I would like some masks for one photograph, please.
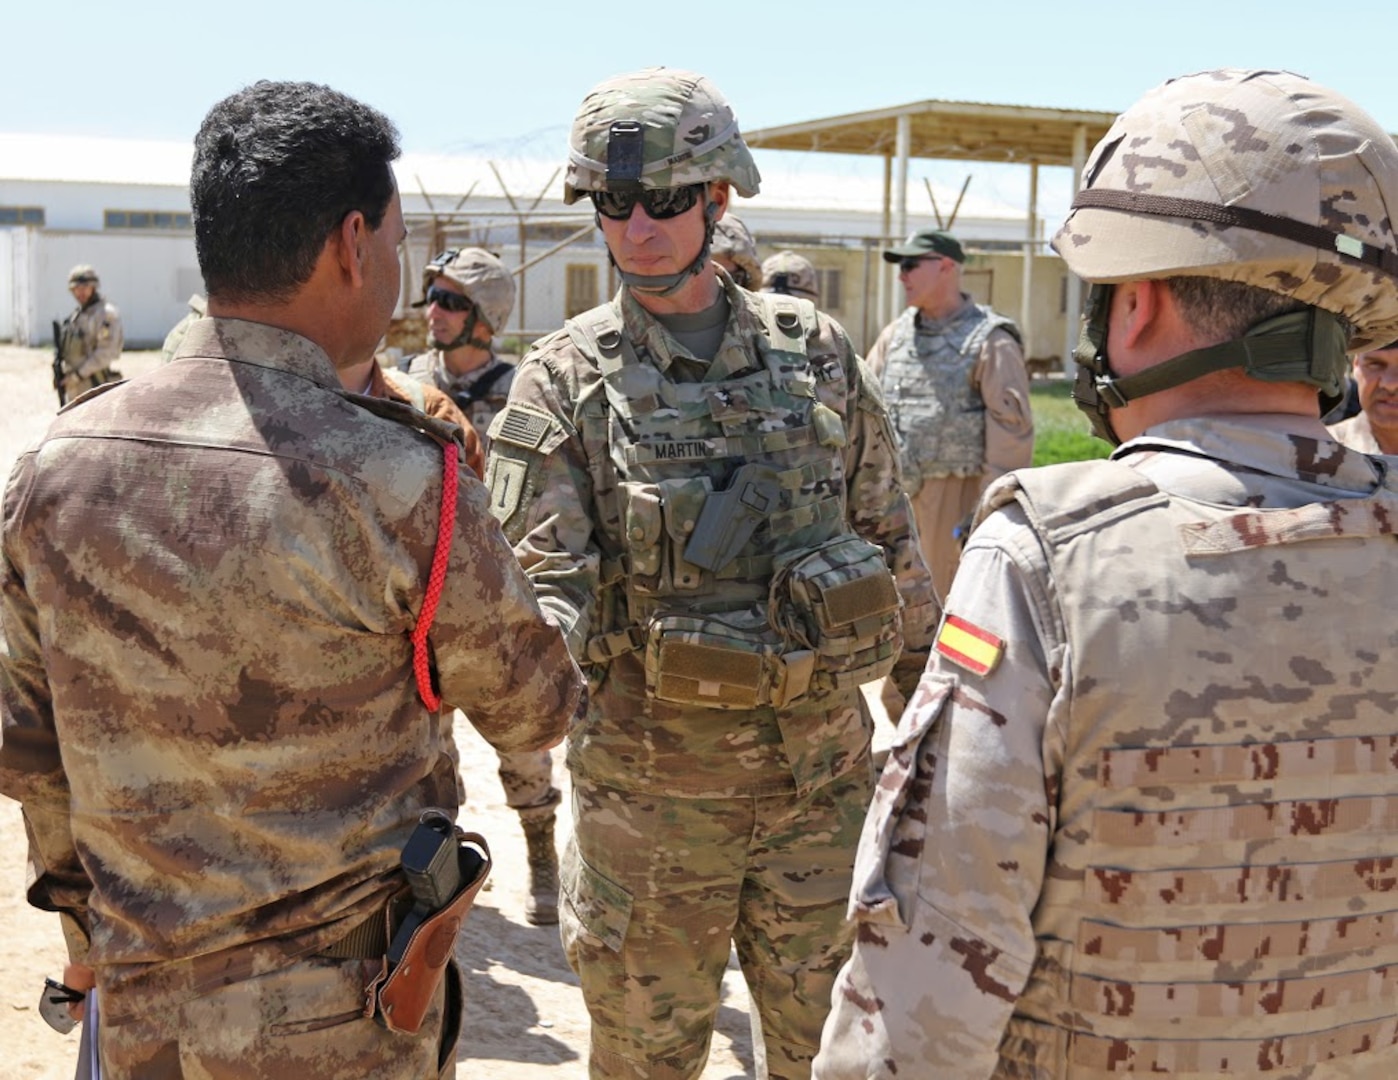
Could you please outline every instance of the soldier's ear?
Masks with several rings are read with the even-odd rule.
[[[336,260],[342,272],[354,287],[362,287],[364,283],[364,272],[372,232],[362,212],[358,210],[353,210],[346,214],[328,242],[334,246]]]
[[[706,204],[706,212],[711,224],[721,219],[725,214],[731,199],[731,187],[728,181],[714,181],[709,183]]]

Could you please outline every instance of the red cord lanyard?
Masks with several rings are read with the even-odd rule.
[[[441,707],[442,699],[433,686],[428,645],[428,637],[444,586],[456,515],[457,493],[457,465],[458,449],[455,441],[449,441],[444,448],[444,484],[437,539],[424,600],[417,623],[411,635],[413,654],[413,666],[419,695],[429,711],[436,712]]]

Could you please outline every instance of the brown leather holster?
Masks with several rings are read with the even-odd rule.
[[[365,1016],[374,1018],[390,1030],[410,1034],[417,1033],[431,1004],[453,952],[460,929],[489,873],[492,863],[488,846],[482,835],[458,831],[458,841],[471,843],[479,848],[484,857],[473,880],[465,883],[447,904],[425,919],[412,935],[400,961],[390,971],[386,956],[381,958],[379,968],[366,982]],[[387,940],[392,940],[394,904],[389,903],[383,915],[387,923]]]

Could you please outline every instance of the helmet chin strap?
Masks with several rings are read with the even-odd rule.
[[[696,258],[685,268],[675,274],[663,275],[641,275],[625,271],[617,263],[608,247],[609,260],[626,286],[633,291],[659,297],[669,296],[678,291],[691,277],[701,273],[709,261],[711,245],[719,207],[713,202],[706,202],[704,210],[705,226],[704,241]]]
[[[443,342],[433,337],[429,328],[428,336],[430,345],[444,352],[449,352],[465,345],[472,344],[482,345],[474,340],[474,331],[480,321],[478,308],[473,302],[461,332],[450,342]]]
[[[1088,417],[1096,435],[1117,446],[1122,442],[1111,424],[1110,411],[1134,400],[1173,388],[1217,371],[1242,368],[1249,377],[1265,382],[1302,382],[1318,389],[1323,412],[1338,402],[1343,391],[1343,374],[1347,366],[1345,330],[1336,315],[1313,306],[1265,319],[1236,339],[1189,351],[1124,378],[1112,373],[1106,342],[1112,286],[1095,284],[1091,286],[1080,338],[1073,355],[1079,366],[1073,390],[1074,401]]]

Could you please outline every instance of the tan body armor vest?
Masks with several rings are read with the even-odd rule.
[[[1004,1076],[1092,1077],[1129,1071],[1187,1076],[1378,1077],[1398,1072],[1398,623],[1397,543],[1398,486],[1391,477],[1372,496],[1279,510],[1219,506],[1168,495],[1124,463],[1096,462],[1021,472],[1017,497],[1045,545],[1059,591],[1078,600],[1062,607],[1075,678],[1052,846],[1034,919],[1039,955],[1001,1047]]]
[[[918,328],[917,308],[907,308],[896,321],[888,344],[882,381],[892,423],[899,442],[905,483],[912,491],[923,478],[977,475],[985,469],[986,405],[972,381],[973,371],[990,332],[1002,327],[1019,339],[1016,325],[987,306],[967,303],[953,315]]]
[[[433,349],[401,359],[397,370],[421,382],[434,385],[452,399],[476,431],[481,441],[483,454],[489,451],[488,431],[495,417],[505,407],[515,372],[515,365],[494,356],[466,386],[458,385],[446,370],[440,350]]]

